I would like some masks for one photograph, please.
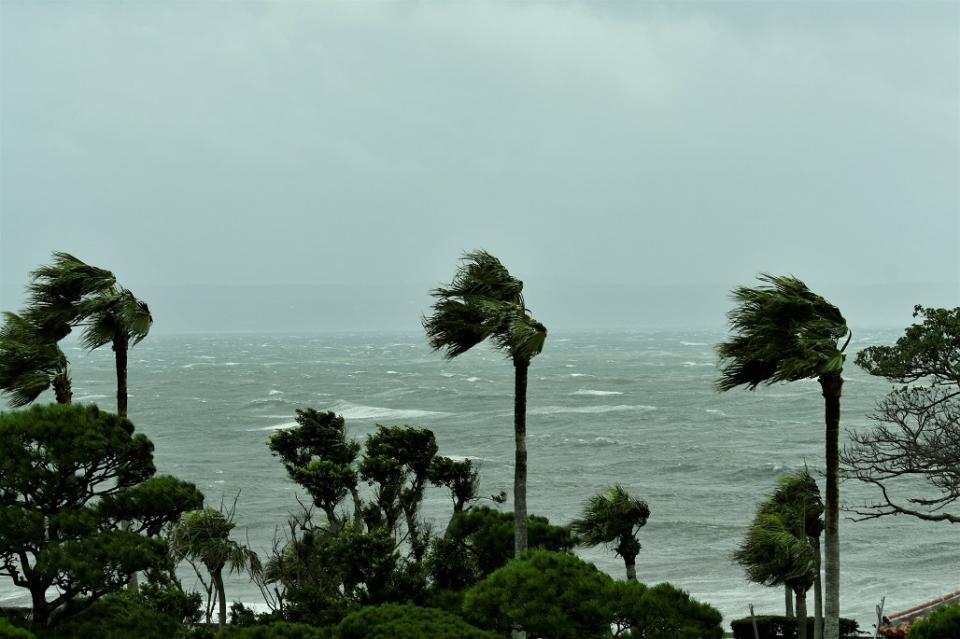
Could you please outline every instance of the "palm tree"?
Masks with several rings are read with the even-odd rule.
[[[809,537],[803,529],[798,530],[792,527],[797,522],[782,513],[768,512],[761,506],[740,547],[734,554],[734,558],[745,570],[749,579],[753,582],[771,586],[787,585],[796,595],[796,613],[798,625],[798,639],[806,639],[807,616],[806,593],[813,584],[819,564]]]
[[[754,288],[740,287],[734,290],[733,297],[737,304],[728,316],[734,336],[718,346],[721,376],[717,384],[718,390],[725,391],[744,385],[752,391],[759,385],[815,378],[819,380],[825,402],[826,444],[826,557],[825,566],[826,588],[824,639],[839,639],[839,422],[844,352],[851,335],[840,311],[822,297],[811,292],[803,282],[795,278],[760,275],[763,285]],[[846,342],[840,347],[840,341],[846,336]]]
[[[574,521],[571,526],[583,545],[592,546],[616,543],[615,551],[624,561],[628,580],[636,581],[636,558],[641,548],[638,538],[640,528],[646,524],[650,514],[647,502],[630,496],[620,484],[615,484],[589,499],[580,518]]]
[[[230,533],[235,526],[232,519],[219,510],[208,508],[185,513],[170,532],[169,539],[170,551],[176,561],[188,560],[197,572],[198,576],[208,589],[208,622],[210,609],[209,600],[212,595],[216,595],[218,602],[218,624],[222,631],[226,622],[226,599],[223,581],[223,569],[228,568],[238,574],[246,570],[253,575],[259,574],[262,569],[259,559],[255,552],[230,538]],[[208,587],[198,568],[198,563],[206,568],[212,580]]]
[[[811,544],[817,564],[814,585],[815,614],[814,619],[814,639],[821,639],[823,626],[822,590],[820,570],[821,562],[820,537],[824,529],[823,518],[824,507],[816,481],[806,468],[782,477],[778,480],[778,487],[774,494],[761,505],[762,510],[769,513],[779,513],[787,519],[792,530],[803,530]]]
[[[515,524],[515,555],[527,549],[527,516],[526,493],[527,460],[526,439],[526,400],[528,371],[532,358],[542,351],[547,333],[546,327],[529,314],[522,295],[523,283],[511,275],[497,258],[482,250],[464,254],[450,287],[436,289],[431,293],[436,299],[431,317],[422,320],[430,346],[448,358],[457,357],[488,338],[513,361],[515,373],[514,415],[515,455],[514,500]]]
[[[85,348],[92,350],[110,343],[115,354],[117,385],[117,413],[121,416],[127,416],[127,366],[128,350],[147,336],[151,327],[153,319],[146,303],[136,298],[130,290],[115,286],[108,291],[92,298],[80,306],[80,313],[84,327],[81,343]]]
[[[113,286],[115,279],[111,272],[87,264],[67,253],[54,252],[51,264],[41,266],[31,272],[31,280],[27,287],[28,305],[20,314],[4,313],[4,324],[0,332],[0,390],[8,395],[11,406],[20,407],[33,402],[44,391],[53,386],[58,403],[71,403],[72,395],[67,358],[57,343],[70,333],[74,324],[79,320],[80,307],[83,302]]]
[[[11,312],[4,312],[4,325],[0,329],[0,392],[8,396],[9,405],[16,408],[28,405],[47,389],[54,387],[57,403],[71,403],[72,393],[67,358],[57,344],[42,334],[39,329],[21,316]]]

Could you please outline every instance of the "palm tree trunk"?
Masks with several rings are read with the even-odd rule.
[[[840,402],[843,380],[839,372],[825,375],[821,375],[819,379],[825,401],[826,447],[826,489],[825,512],[825,595],[824,639],[839,639],[840,594],[839,573],[840,566],[839,549],[839,436]]]
[[[226,622],[226,605],[225,590],[220,569],[212,573],[213,582],[217,591],[219,612],[218,613],[218,626],[221,631],[224,629]]]
[[[796,592],[796,613],[798,628],[797,635],[798,639],[807,639],[807,619],[806,596],[806,591]]]
[[[816,554],[817,572],[814,584],[814,606],[815,610],[814,621],[814,639],[822,639],[823,635],[823,598],[821,576],[821,555],[820,542],[818,537],[813,537],[811,540]]]
[[[116,330],[113,341],[113,349],[115,353],[117,384],[117,414],[122,417],[126,417],[127,413],[127,369],[128,347],[128,337],[125,331]]]
[[[529,361],[524,359],[515,359],[515,404],[514,408],[515,450],[514,502],[515,522],[515,557],[527,549],[527,512],[526,493],[527,471],[526,428],[526,399]]]
[[[784,585],[785,605],[785,616],[788,618],[794,618],[794,606],[793,602],[794,598],[794,593],[792,589],[788,586]]]
[[[72,385],[68,372],[62,372],[54,377],[52,383],[54,390],[57,403],[62,404],[72,404]]]
[[[624,556],[624,560],[626,569],[627,581],[637,581],[636,570],[636,560],[635,556]]]

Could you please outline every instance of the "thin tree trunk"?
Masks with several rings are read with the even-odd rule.
[[[806,591],[796,593],[796,603],[797,633],[798,639],[807,639],[807,618],[806,595]]]
[[[527,549],[527,510],[526,493],[527,471],[526,428],[526,399],[529,361],[521,359],[515,359],[515,404],[514,408],[515,450],[514,502],[515,522],[515,557]]]
[[[127,369],[128,347],[128,338],[127,333],[121,330],[116,330],[113,342],[113,349],[115,353],[117,384],[117,414],[122,417],[127,417]]]
[[[823,599],[821,575],[821,551],[819,537],[815,537],[811,539],[816,554],[817,572],[814,584],[814,606],[815,610],[814,621],[814,639],[822,639],[823,635]]]
[[[788,586],[784,585],[785,605],[785,616],[788,618],[795,618],[793,601],[794,599],[794,593],[792,589]]]
[[[226,624],[226,601],[224,584],[223,583],[221,571],[217,570],[212,573],[214,584],[217,591],[219,612],[218,615],[218,624],[219,630],[223,630]]]
[[[627,581],[637,581],[636,570],[636,560],[635,556],[624,556],[624,560],[626,569]]]
[[[72,384],[68,373],[65,371],[54,376],[52,383],[57,403],[62,404],[72,404]]]
[[[839,438],[840,400],[843,381],[839,372],[826,375],[821,375],[819,379],[825,401],[826,447],[826,489],[825,512],[825,594],[824,639],[839,639],[840,594],[839,519]]]

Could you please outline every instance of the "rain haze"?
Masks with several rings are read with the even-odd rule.
[[[152,307],[157,332],[221,331],[416,330],[429,303],[428,290],[451,277],[461,252],[485,247],[525,281],[529,306],[550,328],[721,327],[730,289],[764,272],[794,274],[842,308],[853,326],[905,326],[914,304],[954,306],[960,297],[960,8],[956,2],[627,4],[387,3],[4,3],[0,7],[0,153],[0,309],[17,310],[29,272],[59,249],[111,270]]]

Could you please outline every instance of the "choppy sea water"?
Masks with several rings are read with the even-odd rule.
[[[719,394],[712,389],[717,372],[713,347],[724,335],[718,332],[551,333],[545,352],[532,362],[528,396],[529,510],[556,523],[570,522],[590,495],[616,481],[649,502],[653,514],[642,533],[637,577],[648,583],[670,581],[720,609],[727,621],[745,615],[751,601],[759,611],[782,611],[783,591],[750,584],[730,558],[759,500],[773,489],[777,476],[801,466],[823,469],[823,402],[816,381]],[[428,350],[421,333],[398,334],[213,335],[151,336],[130,353],[130,419],[155,442],[158,470],[196,483],[213,506],[240,493],[237,510],[238,534],[263,554],[269,550],[276,530],[297,507],[296,490],[264,443],[272,431],[292,425],[295,409],[308,406],[344,415],[351,435],[361,439],[379,423],[424,426],[436,432],[441,454],[480,461],[483,493],[511,492],[513,452],[512,415],[513,367],[497,351],[481,347],[451,362]],[[901,609],[960,587],[960,549],[952,526],[898,518],[863,522],[841,521],[842,612],[867,627],[874,621],[874,606],[886,595],[886,610]],[[112,351],[88,353],[69,343],[75,400],[115,408]],[[846,369],[841,425],[846,429],[868,428],[867,414],[890,386],[865,374],[850,363]],[[610,550],[580,549],[578,554],[620,579],[624,565]],[[424,514],[442,524],[451,509],[448,495],[437,489],[427,495]],[[262,601],[256,587],[240,578],[231,577],[227,585],[229,600]],[[841,485],[843,502],[856,507],[871,498],[870,490],[854,481]],[[851,348],[895,341],[899,331],[860,332]],[[8,583],[0,583],[0,604],[29,606],[29,599]],[[191,573],[182,572],[185,587],[196,583]]]

